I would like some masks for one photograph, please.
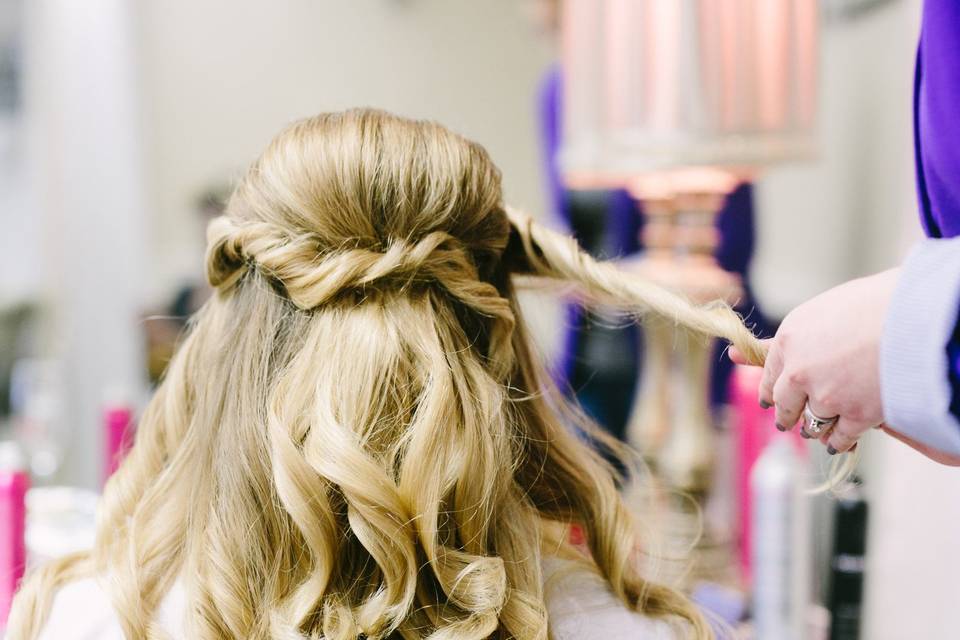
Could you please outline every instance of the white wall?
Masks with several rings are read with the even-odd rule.
[[[151,224],[150,268],[154,296],[167,294],[176,283],[201,274],[202,234],[192,212],[192,201],[204,186],[234,176],[251,162],[276,132],[291,120],[320,112],[369,105],[416,117],[435,119],[484,144],[502,169],[508,200],[537,211],[543,206],[535,115],[535,91],[551,56],[544,38],[537,37],[521,3],[514,0],[285,0],[274,2],[238,2],[230,0],[168,0],[141,3],[140,28],[144,63],[143,88],[147,111],[148,177],[155,216]]]
[[[135,88],[136,56],[129,1],[125,0],[100,0],[84,5],[69,0],[35,0],[26,4],[24,110],[27,200],[23,214],[37,218],[38,249],[31,270],[38,276],[34,294],[44,306],[49,326],[43,354],[62,360],[64,380],[63,419],[59,424],[65,433],[62,443],[66,458],[60,481],[96,486],[102,469],[100,417],[105,390],[120,385],[136,394],[145,380],[138,315],[142,305],[145,204],[142,183],[139,110]]]
[[[19,108],[12,112],[0,105],[0,231],[0,305],[14,304],[28,300],[40,281],[36,270],[39,248],[39,227],[35,216],[29,215],[25,178],[24,139]],[[5,47],[15,42],[22,43],[23,15],[22,0],[0,0],[0,41]]]
[[[822,29],[819,157],[813,162],[771,169],[758,183],[758,241],[753,273],[758,298],[767,311],[779,317],[807,298],[850,278],[882,270],[897,263],[907,242],[920,235],[915,197],[912,146],[912,103],[913,73],[921,0],[903,0],[885,5],[850,22],[827,22]]]
[[[20,119],[8,114],[0,114],[0,230],[0,286],[0,304],[13,304],[29,300],[39,283],[37,270],[40,236],[36,217],[29,215],[25,182],[25,170],[23,156],[23,137],[20,130]]]

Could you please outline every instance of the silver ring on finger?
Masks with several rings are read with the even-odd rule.
[[[819,437],[833,426],[838,420],[838,416],[827,418],[818,417],[810,408],[808,403],[804,409],[803,415],[804,421],[804,430],[813,437]]]

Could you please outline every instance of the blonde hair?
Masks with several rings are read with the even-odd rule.
[[[555,391],[533,356],[511,280],[519,274],[566,283],[588,304],[669,319],[692,333],[727,338],[759,362],[763,350],[735,313],[722,304],[703,308],[585,254],[574,241],[503,205],[499,174],[483,148],[433,123],[405,120],[382,112],[361,110],[317,116],[295,124],[278,136],[235,189],[225,214],[210,225],[206,275],[218,292],[198,314],[141,420],[136,445],[104,491],[95,550],[52,563],[34,573],[18,595],[11,620],[12,638],[32,638],[40,631],[55,588],[81,575],[108,576],[112,602],[127,638],[164,637],[153,618],[160,601],[178,578],[187,592],[190,638],[226,638],[546,638],[549,633],[540,558],[553,552],[580,556],[594,568],[629,609],[683,621],[690,638],[712,636],[700,612],[678,592],[645,579],[637,561],[641,543],[618,489],[616,473],[585,441],[617,445],[587,424]],[[573,524],[585,533],[586,549],[576,550],[567,541]]]

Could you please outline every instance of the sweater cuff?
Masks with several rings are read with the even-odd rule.
[[[947,348],[955,332],[960,306],[960,238],[923,240],[913,249],[903,265],[885,320],[880,347],[880,375],[883,409],[887,424],[907,436],[921,443],[949,454],[960,454],[960,423],[950,410],[952,394]]]

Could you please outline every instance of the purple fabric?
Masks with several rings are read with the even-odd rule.
[[[549,209],[554,218],[569,230],[569,219],[567,215],[567,199],[556,157],[560,146],[560,124],[562,120],[561,103],[562,89],[559,65],[548,70],[541,85],[538,104],[539,110],[540,136],[545,173]],[[564,337],[564,345],[553,375],[561,388],[565,388],[573,367],[573,355],[576,349],[577,335],[575,329],[581,322],[581,312],[578,306],[568,305],[565,312],[567,330]]]
[[[960,236],[960,3],[956,0],[927,0],[924,5],[921,34],[917,57],[914,93],[914,136],[918,197],[922,224],[927,235],[936,238]],[[947,347],[950,369],[947,373],[953,393],[951,412],[960,418],[960,325]]]
[[[947,347],[948,361],[950,369],[948,375],[952,392],[950,410],[953,415],[960,419],[960,323],[955,330],[950,342]]]
[[[749,271],[755,240],[753,185],[745,182],[730,193],[717,217],[716,223],[720,238],[715,254],[718,264],[725,270],[742,275],[744,295],[735,309],[745,318],[755,335],[762,338],[773,337],[776,327],[757,307],[757,302],[750,285]],[[719,407],[728,402],[729,396],[728,386],[734,364],[726,354],[729,343],[719,340],[715,348],[714,366],[710,389],[711,406]]]
[[[922,221],[927,235],[934,237],[952,237],[960,234],[960,3],[955,0],[926,0],[924,7],[921,36],[918,51],[915,80],[914,120],[917,182]]]
[[[540,137],[542,145],[542,156],[545,168],[546,186],[550,211],[564,226],[569,227],[569,221],[565,213],[567,205],[566,192],[564,188],[557,160],[557,153],[560,147],[560,142],[562,115],[562,85],[559,65],[549,69],[545,75],[540,89],[539,106]]]

